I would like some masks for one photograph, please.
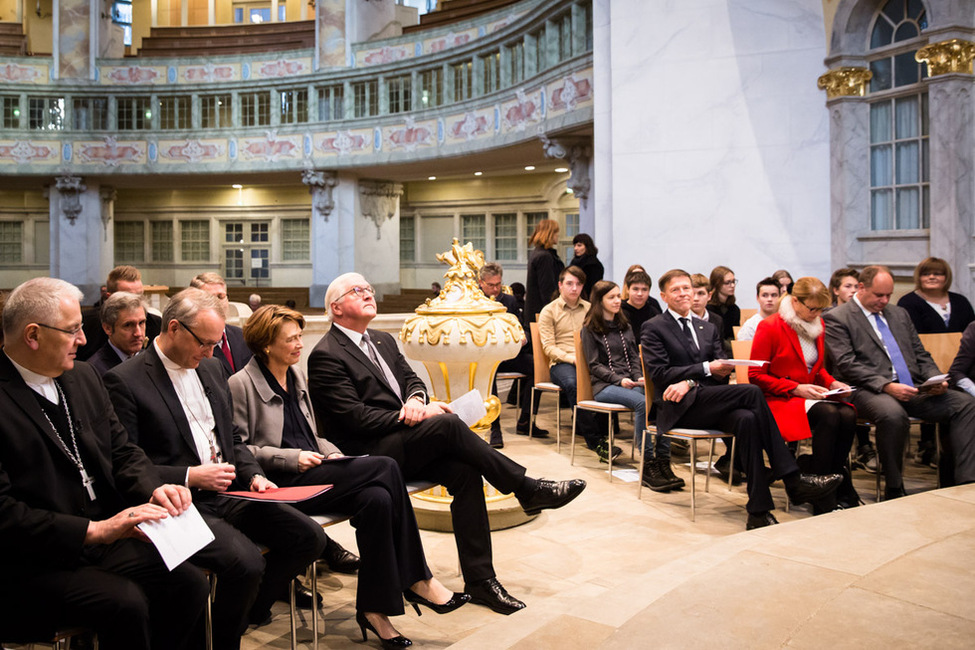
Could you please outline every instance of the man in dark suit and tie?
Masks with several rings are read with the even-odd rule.
[[[250,349],[246,346],[241,327],[227,323],[220,340],[213,350],[213,357],[221,362],[228,377],[234,374],[245,366],[252,356]],[[206,272],[198,275],[191,281],[190,286],[204,290],[218,298],[222,305],[225,313],[229,306],[226,283],[222,276],[212,272]]]
[[[294,576],[319,557],[326,543],[321,527],[290,506],[225,498],[218,493],[230,490],[261,492],[275,485],[262,475],[260,466],[242,440],[233,419],[230,394],[222,367],[210,356],[224,328],[224,312],[218,299],[200,289],[188,288],[175,295],[165,309],[163,332],[145,352],[108,372],[104,379],[119,417],[133,441],[143,447],[165,480],[187,485],[216,539],[190,559],[194,564],[216,571],[218,580],[213,612],[215,648],[237,648],[248,621],[261,625],[269,619],[271,604],[283,593]],[[269,550],[264,557],[256,544],[265,545]]]
[[[657,407],[657,428],[662,433],[676,427],[718,429],[734,433],[747,474],[748,510],[747,530],[778,523],[771,511],[774,507],[769,487],[763,452],[769,456],[772,478],[783,480],[790,500],[795,504],[832,499],[842,479],[840,475],[801,475],[796,462],[781,436],[761,390],[755,385],[726,385],[733,366],[723,361],[726,357],[720,333],[711,323],[691,317],[690,309],[693,292],[690,274],[676,268],[663,274],[658,282],[667,310],[643,324],[641,341],[647,377],[654,384],[654,401]]]
[[[424,383],[412,370],[390,334],[366,328],[377,315],[373,289],[360,274],[349,273],[336,278],[329,286],[324,298],[333,326],[316,346],[308,361],[309,388],[320,432],[352,454],[388,455],[398,462],[406,480],[432,480],[444,485],[453,496],[451,511],[461,567],[472,600],[507,615],[526,606],[508,593],[496,578],[493,567],[489,521],[484,498],[482,476],[501,492],[514,494],[528,514],[563,506],[583,491],[586,482],[579,480],[557,482],[528,478],[524,468],[492,448],[465,425],[443,402],[428,401]]]
[[[192,504],[190,492],[182,485],[166,485],[143,451],[129,440],[94,369],[75,360],[76,349],[84,340],[80,302],[83,293],[65,281],[49,278],[34,278],[14,290],[7,299],[3,316],[5,344],[0,356],[0,536],[0,570],[5,584],[0,591],[0,640],[29,642],[50,639],[55,630],[83,626],[95,631],[103,649],[183,648],[195,637],[203,644],[202,616],[209,586],[197,568],[185,563],[168,572],[157,551],[136,528],[138,524],[181,513]]]
[[[78,348],[77,360],[87,360],[95,354],[107,341],[108,337],[102,326],[101,315],[101,305],[86,310],[83,316],[84,323],[83,328],[87,342]],[[116,292],[127,292],[142,296],[144,292],[144,287],[139,269],[126,265],[121,265],[112,269],[108,276],[106,284],[106,293],[100,301],[103,305],[106,299]],[[147,311],[145,335],[150,342],[161,332],[161,317]]]
[[[101,308],[102,327],[109,339],[88,361],[95,369],[101,377],[117,365],[141,352],[146,342],[146,311],[142,296],[126,292],[116,292],[106,299]]]
[[[975,482],[975,398],[965,393],[948,389],[948,382],[943,382],[921,393],[917,387],[940,371],[924,348],[906,310],[888,303],[895,286],[892,275],[887,266],[867,266],[860,274],[857,291],[852,300],[829,311],[825,316],[825,340],[835,377],[858,388],[851,398],[860,416],[876,425],[877,450],[886,481],[886,498],[905,496],[902,475],[903,452],[909,436],[910,416],[928,421],[950,422],[950,444],[955,461],[955,480],[959,483]]]

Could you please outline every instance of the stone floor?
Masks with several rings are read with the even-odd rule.
[[[971,567],[975,552],[975,485],[936,491],[936,471],[907,462],[908,498],[876,504],[873,474],[855,472],[856,485],[867,506],[814,518],[805,506],[784,512],[785,496],[780,482],[772,488],[781,525],[745,533],[745,489],[713,481],[706,495],[699,479],[696,523],[690,521],[690,489],[663,495],[644,490],[642,502],[636,499],[637,483],[607,480],[606,467],[579,444],[574,468],[569,464],[568,425],[564,427],[562,452],[557,454],[555,440],[533,440],[508,434],[504,452],[529,468],[530,475],[556,479],[585,477],[588,489],[565,509],[546,512],[526,525],[493,534],[496,573],[506,588],[529,606],[508,618],[471,604],[443,617],[426,610],[420,619],[411,611],[392,620],[400,632],[422,647],[476,649],[699,647],[741,648],[892,647],[971,648],[975,635],[975,583]],[[354,576],[326,575],[318,583],[326,603],[320,647],[341,648],[363,647],[354,620]],[[449,588],[463,589],[452,535],[424,531],[422,535],[430,568]],[[243,648],[289,648],[289,620],[285,606],[278,604],[272,624],[246,633]],[[346,523],[329,528],[329,534],[354,549],[354,532]],[[298,633],[299,646],[310,647],[310,621],[302,619]],[[542,424],[554,432],[554,409],[543,409]],[[513,428],[513,410],[507,406],[501,420]],[[687,460],[676,472],[688,479]],[[367,646],[379,647],[371,635]]]

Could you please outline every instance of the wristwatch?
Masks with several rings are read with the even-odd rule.
[[[685,380],[688,385],[689,388],[694,388],[697,384],[696,380],[690,379],[686,379],[688,380]]]

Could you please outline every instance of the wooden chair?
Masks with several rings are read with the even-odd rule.
[[[948,333],[919,334],[919,337],[924,347],[931,355],[933,360],[942,373],[947,373],[953,361],[959,350],[962,334],[955,332]]]
[[[572,433],[570,443],[570,465],[574,464],[575,439],[576,431],[577,413],[579,409],[610,415],[616,413],[632,413],[633,409],[623,405],[613,403],[596,401],[593,397],[590,372],[581,341],[581,333],[577,331],[573,333],[576,361],[576,392],[577,400],[573,410]],[[608,423],[608,450],[607,459],[610,484],[612,480],[614,430],[612,417],[607,417]]]
[[[556,398],[556,416],[557,420],[556,429],[557,452],[560,452],[561,436],[561,408],[560,401],[562,388],[550,381],[549,360],[542,347],[538,325],[536,322],[530,322],[530,331],[533,349],[534,383],[531,393],[532,406],[529,429],[529,438],[531,438],[536,417],[535,398],[536,392],[554,394]]]
[[[658,431],[656,423],[650,420],[651,409],[653,402],[654,387],[645,369],[642,352],[642,346],[640,346],[641,367],[645,381],[645,390],[647,425],[643,435],[642,448],[644,454],[641,458],[641,478],[638,490],[638,499],[642,499],[642,471],[647,445],[646,436],[649,431],[655,436],[662,435],[672,438],[687,441],[690,452],[691,522],[695,521],[696,499],[696,484],[695,480],[697,469],[696,444],[698,440],[705,440],[709,441],[708,463],[705,486],[705,492],[709,492],[709,483],[713,462],[713,457],[716,439],[732,437],[732,445],[730,459],[734,459],[736,442],[734,434],[717,430],[705,429],[675,428],[664,432]],[[728,490],[732,489],[733,471],[729,467]]]
[[[744,341],[734,340],[732,343],[732,358],[747,360],[751,358],[752,340]],[[736,366],[735,371],[736,383],[740,385],[749,383],[748,372],[748,367],[744,366]]]
[[[749,309],[740,309],[740,323],[744,323],[758,312],[758,308],[753,308]]]

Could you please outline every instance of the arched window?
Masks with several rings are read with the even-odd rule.
[[[928,228],[930,209],[928,131],[928,99],[925,81],[927,77],[926,66],[915,61],[915,53],[925,42],[920,35],[927,26],[927,14],[922,0],[888,0],[875,17],[870,35],[869,62],[873,75],[869,90],[870,114],[871,216],[871,230],[915,229]]]

